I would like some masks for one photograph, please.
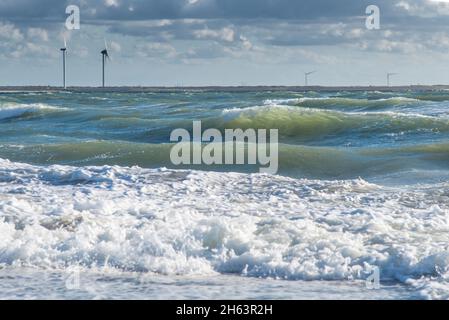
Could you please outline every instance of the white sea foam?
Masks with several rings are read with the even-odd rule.
[[[385,116],[393,118],[412,118],[431,119],[445,121],[447,117],[441,115],[435,116],[422,113],[416,113],[416,110],[412,110],[408,112],[404,111],[383,111],[355,112],[338,110],[314,108],[279,104],[268,104],[260,106],[255,106],[240,108],[231,108],[222,110],[222,115],[226,118],[234,118],[242,115],[247,115],[254,116],[258,114],[280,110],[278,111],[284,111],[302,113],[306,112],[309,113],[331,114],[345,116]],[[319,99],[317,98],[309,98],[312,99]],[[322,99],[328,99],[327,97]]]
[[[303,100],[305,98],[292,98],[290,99],[267,99],[264,101],[264,105],[271,105],[288,104],[297,103]]]
[[[0,120],[16,118],[28,113],[43,112],[51,112],[67,110],[66,108],[59,107],[36,103],[37,104],[15,104],[9,103],[7,104],[0,104]]]
[[[336,96],[338,97],[305,97],[286,99],[268,99],[264,101],[264,105],[286,105],[299,104],[311,101],[312,102],[334,102],[338,104],[342,104],[346,103],[355,104],[360,103],[361,105],[385,103],[387,104],[396,103],[401,103],[399,104],[408,103],[421,103],[423,102],[417,99],[399,96],[395,97],[384,98],[372,100],[364,99],[346,98]]]
[[[251,277],[268,277],[290,280],[327,280],[342,281],[367,278],[371,265],[381,269],[381,279],[405,283],[426,298],[449,298],[448,270],[449,266],[449,196],[447,183],[409,188],[382,187],[362,180],[331,181],[299,180],[260,174],[248,175],[242,174],[113,167],[90,167],[78,168],[63,166],[37,167],[0,160],[0,265],[10,268],[29,267],[62,270],[79,265],[89,269],[107,266],[118,271],[190,276],[195,275],[236,274]]]
[[[223,115],[237,116],[243,113],[256,113],[265,111],[278,110],[297,110],[300,108],[298,107],[291,106],[279,104],[268,104],[266,105],[258,105],[249,107],[239,108],[231,108],[223,109],[222,114]],[[313,110],[311,109],[306,109],[309,110]]]

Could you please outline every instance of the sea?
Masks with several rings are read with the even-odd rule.
[[[449,299],[449,90],[362,91],[326,91],[208,90],[179,88],[175,90],[138,92],[114,91],[12,91],[0,93],[0,299]],[[201,121],[203,129],[277,129],[279,133],[279,169],[277,174],[261,173],[257,165],[174,165],[170,158],[172,131],[180,128],[192,132],[192,121]]]

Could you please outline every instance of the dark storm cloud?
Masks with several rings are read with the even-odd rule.
[[[35,18],[42,20],[53,20],[65,15],[65,7],[69,4],[80,5],[84,18],[94,20],[137,20],[160,19],[259,19],[263,18],[282,19],[296,19],[311,20],[323,18],[335,20],[363,15],[366,7],[371,4],[375,4],[381,7],[385,16],[391,18],[402,15],[412,15],[417,12],[431,12],[432,5],[426,0],[416,0],[402,1],[404,3],[408,3],[413,10],[405,10],[403,6],[397,6],[401,1],[397,0],[251,0],[103,0],[1,0],[0,5],[0,17],[9,20],[23,20]]]
[[[292,20],[338,20],[363,16],[368,5],[376,5],[381,8],[383,17],[392,21],[406,17],[410,17],[422,15],[435,15],[438,11],[438,6],[445,6],[445,4],[432,3],[428,0],[290,0],[155,0],[107,0],[103,1],[88,1],[84,8],[95,9],[92,18],[102,19],[125,20],[170,19],[225,19],[229,20],[240,19],[269,19]]]
[[[67,5],[74,4],[80,6],[82,23],[109,27],[109,31],[125,35],[183,39],[190,39],[194,31],[201,26],[197,24],[174,23],[160,27],[155,26],[145,28],[132,22],[159,20],[176,20],[195,19],[204,20],[202,27],[218,28],[231,24],[237,27],[251,26],[262,31],[265,29],[278,30],[276,37],[267,38],[269,43],[283,45],[306,44],[314,45],[323,43],[334,44],[340,43],[344,38],[329,34],[310,35],[317,30],[307,30],[307,26],[322,25],[331,25],[341,23],[363,27],[366,7],[371,4],[378,5],[381,9],[383,26],[420,30],[446,26],[448,22],[448,16],[442,15],[440,9],[444,4],[439,5],[428,0],[0,0],[0,21],[12,22],[18,27],[42,27],[49,29],[61,26],[65,20],[65,9]],[[287,22],[289,26],[283,27],[281,22]],[[300,31],[294,26],[301,23]],[[279,35],[279,31],[288,33]]]
[[[107,19],[127,20],[142,19],[179,19],[184,18],[207,19],[253,19],[266,18],[289,19],[313,19],[321,17],[343,17],[359,15],[370,1],[362,0],[303,0],[299,1],[285,0],[200,0],[196,1],[180,0],[122,1],[116,0],[116,4],[109,7],[102,6],[98,6],[97,17]],[[392,1],[380,0],[379,3],[383,5],[389,5]]]
[[[160,43],[168,43],[179,40],[204,40],[229,46],[243,46],[250,48],[254,44],[274,46],[286,46],[357,45],[361,48],[382,48],[382,50],[398,50],[403,47],[411,48],[414,44],[408,42],[430,43],[429,46],[445,49],[445,29],[449,21],[449,8],[447,4],[440,4],[426,0],[0,0],[0,24],[11,22],[13,26],[3,24],[3,33],[14,27],[24,34],[28,28],[61,29],[66,16],[65,9],[68,4],[78,5],[81,10],[81,22],[96,27],[105,27],[107,32],[120,35],[138,37]],[[365,27],[366,7],[373,3],[381,8],[382,30],[392,30],[388,37],[382,34],[383,39],[378,39],[380,32],[367,32]],[[372,44],[379,40],[383,41],[381,46]],[[433,35],[441,30],[444,34]],[[207,56],[207,51],[198,55]],[[217,48],[211,56],[216,56]]]
[[[19,24],[24,24],[26,25],[37,22],[32,20],[38,19],[40,24],[45,25],[50,22],[61,21],[65,16],[65,11],[66,5],[65,1],[45,0],[0,0],[0,20],[10,21]]]

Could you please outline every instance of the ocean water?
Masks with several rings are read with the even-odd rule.
[[[116,92],[9,92],[0,93],[0,299],[14,298],[133,299],[191,298],[228,299],[236,298],[311,299],[449,299],[449,92],[211,92],[191,91],[134,93]],[[177,128],[191,129],[193,120],[202,120],[203,129],[279,129],[279,175],[260,174],[257,166],[174,166],[170,160],[170,132]],[[380,289],[368,290],[366,282],[375,267],[379,269]]]

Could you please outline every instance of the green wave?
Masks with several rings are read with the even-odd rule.
[[[335,178],[348,179],[360,177],[371,177],[413,169],[449,169],[449,143],[424,145],[377,149],[363,148],[319,147],[279,144],[279,174],[298,177],[317,178]],[[178,169],[189,169],[222,171],[257,172],[259,168],[255,166],[240,165],[224,166],[208,166],[204,165],[174,166],[170,160],[170,151],[174,144],[152,144],[106,141],[93,141],[77,143],[37,145],[25,146],[1,146],[0,151],[0,157],[14,161],[44,165],[55,164],[63,164],[79,166],[98,165],[138,166],[148,168],[157,168],[164,167]]]
[[[416,99],[423,101],[440,102],[449,101],[449,93],[432,93],[428,94],[423,94],[416,96]]]
[[[418,115],[388,112],[364,113],[347,113],[336,111],[328,111],[297,107],[277,106],[267,106],[263,107],[227,111],[228,119],[220,125],[224,128],[261,129],[279,129],[281,135],[286,136],[309,137],[320,136],[324,136],[332,134],[339,134],[355,130],[366,133],[395,133],[407,131],[428,130],[438,132],[449,132],[449,119]]]

